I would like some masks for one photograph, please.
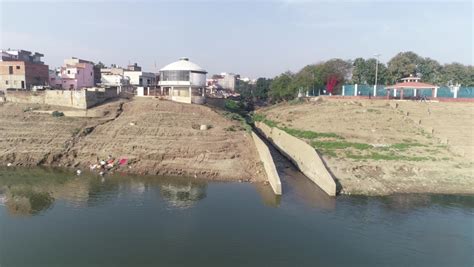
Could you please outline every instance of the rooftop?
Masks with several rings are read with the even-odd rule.
[[[189,58],[185,57],[181,58],[177,61],[167,65],[160,70],[161,71],[170,71],[183,70],[201,72],[207,72],[204,69],[195,63],[189,61]]]

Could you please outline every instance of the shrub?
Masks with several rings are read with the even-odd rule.
[[[64,116],[64,113],[62,112],[57,111],[53,111],[52,114],[53,117],[60,117]]]

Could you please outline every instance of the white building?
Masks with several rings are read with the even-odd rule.
[[[160,70],[160,78],[159,85],[162,91],[162,94],[169,95],[172,101],[187,103],[203,104],[205,102],[206,72],[202,67],[192,62],[187,58],[180,58],[179,60],[166,66]]]
[[[128,78],[118,74],[102,74],[101,77],[101,84],[104,86],[120,86],[129,85],[130,83],[129,79]]]
[[[226,90],[235,91],[235,90],[238,80],[241,77],[237,74],[231,73],[221,73],[220,75],[216,75],[215,77],[219,86],[224,89]]]
[[[139,71],[134,71],[124,70],[123,75],[124,77],[128,77],[129,80],[131,85],[138,86],[142,86],[147,87],[151,86],[156,85],[156,76],[154,73]]]

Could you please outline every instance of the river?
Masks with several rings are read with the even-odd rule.
[[[418,195],[396,195],[384,197],[346,196],[330,198],[303,177],[284,177],[284,196],[276,197],[268,186],[245,183],[229,183],[207,182],[194,179],[183,179],[160,177],[109,176],[101,177],[85,174],[77,177],[69,171],[40,169],[2,169],[0,173],[0,266],[260,266],[474,266],[474,196]]]

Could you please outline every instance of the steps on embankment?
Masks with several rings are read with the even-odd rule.
[[[277,128],[270,127],[260,122],[256,122],[255,124],[257,128],[278,150],[295,164],[303,174],[311,180],[330,196],[336,196],[336,183],[327,169],[323,161],[317,153],[315,149],[305,142]]]

